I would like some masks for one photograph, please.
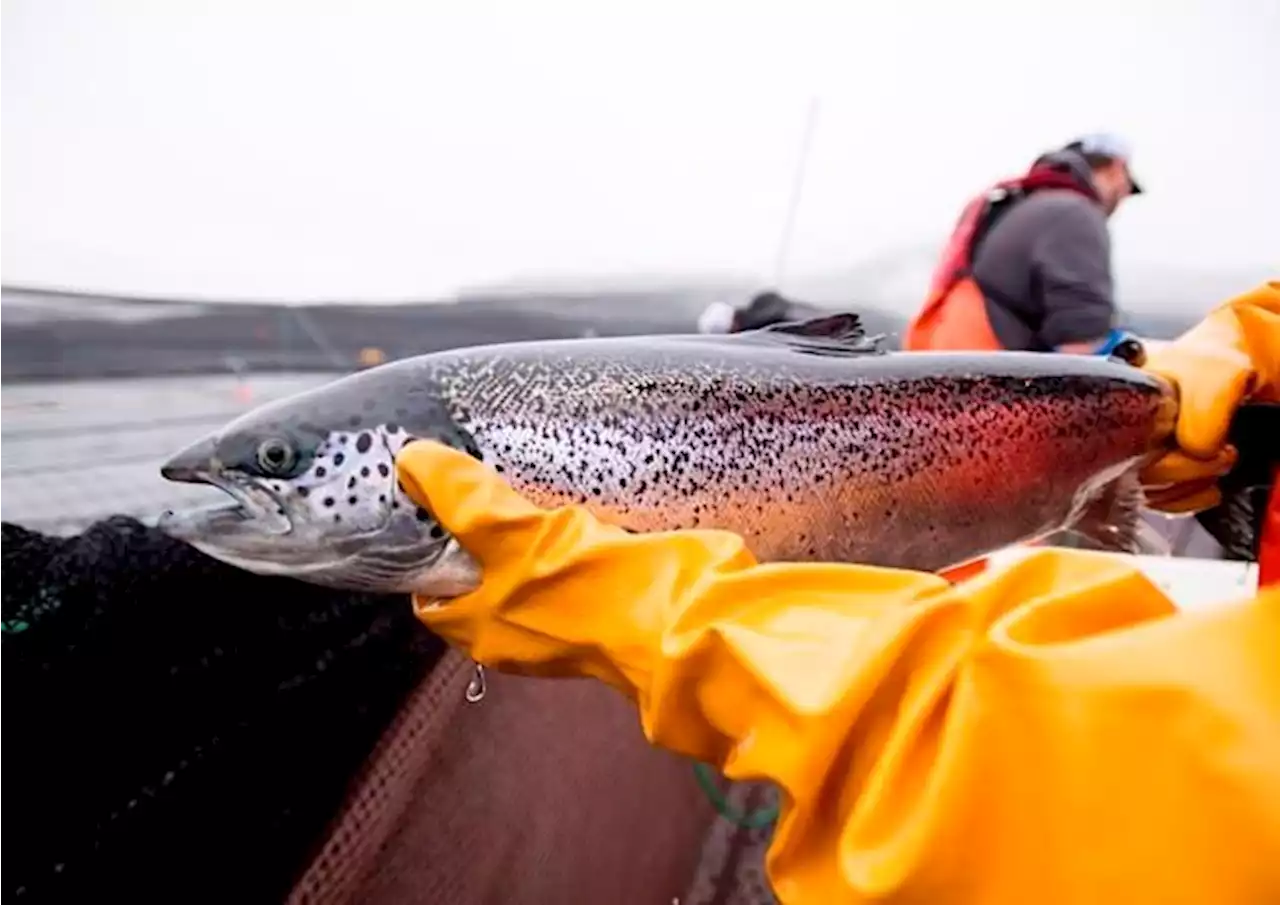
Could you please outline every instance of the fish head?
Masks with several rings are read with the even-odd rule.
[[[162,514],[158,528],[215,558],[255,573],[290,576],[334,588],[385,593],[420,593],[446,597],[468,592],[478,584],[478,568],[428,511],[405,494],[396,477],[395,454],[407,443],[422,435],[478,453],[435,402],[419,406],[413,430],[392,410],[384,410],[380,388],[351,378],[250,412],[172,456],[161,468],[161,475],[171,481],[210,484],[232,498],[223,506]]]

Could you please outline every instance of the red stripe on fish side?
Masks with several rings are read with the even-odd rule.
[[[1143,454],[1150,445],[1146,418],[1126,416],[1124,411],[1134,400],[1121,396],[1114,411],[1108,411],[1108,399],[1070,400],[1047,399],[1032,406],[988,405],[956,418],[952,429],[941,436],[941,442],[954,444],[945,454],[946,465],[936,473],[932,490],[945,489],[949,499],[977,503],[992,498],[992,483],[998,484],[1001,497],[1015,500],[1025,492],[1033,496],[1037,490]],[[1147,410],[1151,402],[1143,400],[1140,407]],[[963,450],[955,436],[963,435]]]

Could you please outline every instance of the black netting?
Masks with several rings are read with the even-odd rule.
[[[286,580],[255,577],[215,562],[131,520],[114,518],[71,538],[48,538],[6,523],[3,530],[5,891],[29,901],[280,901],[309,860],[354,775],[404,698],[436,661],[444,646],[417,623],[404,600],[332,592]]]

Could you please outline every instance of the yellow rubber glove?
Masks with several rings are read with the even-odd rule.
[[[1219,306],[1187,333],[1168,344],[1151,344],[1144,367],[1175,384],[1181,397],[1176,434],[1177,447],[1142,472],[1149,506],[1168,512],[1190,512],[1211,508],[1221,500],[1215,482],[1235,464],[1236,451],[1225,444],[1232,417],[1245,400],[1280,401],[1280,282],[1273,281]]]
[[[596,676],[632,697],[651,742],[721,767],[730,778],[772,780],[785,792],[779,823],[767,860],[769,876],[782,903],[1257,903],[1280,900],[1280,593],[1207,614],[1179,614],[1154,586],[1123,561],[1088,551],[1048,550],[954,588],[935,575],[846,565],[757,564],[737,536],[714,530],[635,535],[604,525],[579,506],[544,511],[522,498],[486,466],[441,445],[419,441],[400,452],[401,483],[480,561],[486,580],[477,592],[451,601],[414,601],[423,623],[491,668],[542,676]]]

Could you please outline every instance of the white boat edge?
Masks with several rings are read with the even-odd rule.
[[[1146,575],[1183,612],[1205,611],[1242,603],[1256,596],[1258,589],[1258,565],[1254,562],[1188,557],[1116,554],[1107,554],[1128,561]],[[988,566],[998,568],[1016,561],[1041,548],[1011,547],[994,553],[988,559]]]

